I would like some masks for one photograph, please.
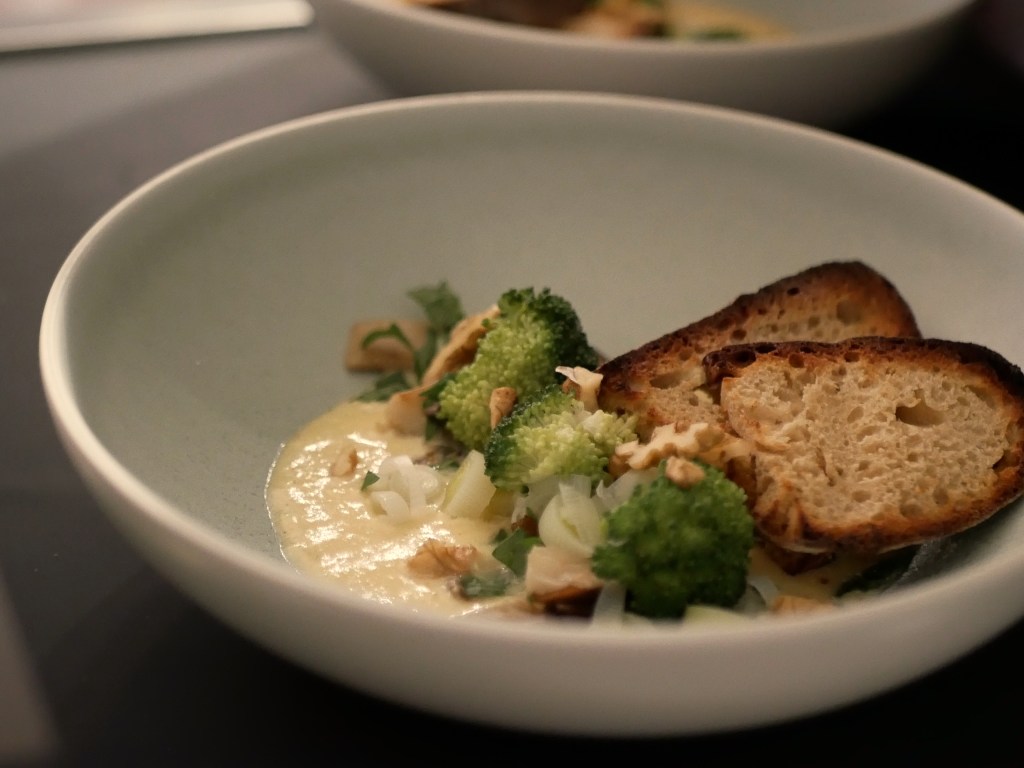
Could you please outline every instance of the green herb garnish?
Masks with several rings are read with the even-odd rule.
[[[505,568],[482,573],[471,573],[460,576],[458,581],[460,593],[467,598],[498,597],[506,594],[508,589],[515,580],[515,575]]]
[[[420,383],[427,368],[442,345],[446,343],[454,326],[465,316],[460,299],[451,290],[446,280],[435,285],[420,287],[406,293],[423,311],[428,325],[426,339],[420,347],[415,347],[397,324],[393,323],[387,328],[371,331],[360,341],[363,348],[382,338],[393,338],[411,352],[413,363],[411,374],[401,371],[387,373],[377,378],[371,387],[355,398],[360,401],[385,401],[395,393],[409,389]]]
[[[518,529],[513,532],[504,536],[494,549],[492,553],[495,558],[509,568],[516,576],[521,577],[525,574],[527,558],[530,550],[541,542],[540,537],[528,535],[523,529]]]

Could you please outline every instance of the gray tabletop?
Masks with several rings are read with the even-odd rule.
[[[152,571],[112,529],[75,474],[56,440],[40,387],[36,335],[46,293],[60,265],[84,231],[120,198],[161,170],[222,140],[293,117],[393,97],[313,26],[291,30],[24,52],[0,56],[0,561],[0,765],[170,765],[373,764],[515,765],[564,747],[580,762],[696,760],[705,765],[728,765],[775,756],[788,765],[849,766],[901,759],[920,764],[1020,765],[1024,751],[1013,719],[1024,685],[1024,622],[944,670],[868,702],[785,725],[739,734],[636,741],[540,737],[454,722],[380,702],[316,677],[254,646],[202,611]],[[1024,69],[997,47],[991,30],[975,23],[957,47],[901,99],[840,132],[924,161],[1024,209]]]

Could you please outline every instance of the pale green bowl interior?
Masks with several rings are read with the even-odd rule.
[[[67,343],[75,395],[90,429],[124,467],[187,515],[264,554],[281,557],[264,505],[264,483],[279,446],[295,429],[365,384],[344,372],[342,354],[349,323],[363,317],[416,315],[406,290],[447,279],[471,311],[487,306],[508,286],[549,286],[574,301],[597,347],[613,355],[697,318],[784,274],[827,259],[864,259],[889,276],[908,297],[926,334],[986,343],[1016,362],[1024,361],[1024,340],[1017,330],[1024,228],[1020,214],[933,172],[816,132],[684,104],[548,95],[533,97],[457,97],[412,108],[395,103],[312,119],[247,139],[176,169],[129,198],[86,237],[76,253],[67,295]],[[1021,544],[1024,521],[1011,511],[937,555],[942,568]]]

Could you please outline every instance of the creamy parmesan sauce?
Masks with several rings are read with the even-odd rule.
[[[770,579],[780,594],[825,602],[834,597],[837,591],[847,580],[863,571],[873,561],[851,556],[841,556],[824,566],[795,575],[787,574],[758,547],[752,551],[750,570],[751,577],[764,577]]]
[[[407,563],[427,539],[474,546],[489,556],[493,536],[500,530],[502,521],[452,518],[440,512],[436,503],[430,505],[426,514],[406,522],[397,522],[369,505],[367,496],[361,489],[367,471],[376,471],[388,454],[422,456],[428,451],[423,438],[396,434],[384,425],[384,406],[380,403],[345,402],[305,426],[284,445],[269,476],[266,497],[269,513],[286,559],[299,571],[334,581],[376,602],[400,604],[453,616],[500,607],[502,600],[468,601],[452,594],[443,578],[416,573]]]

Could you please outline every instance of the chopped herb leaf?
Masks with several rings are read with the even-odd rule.
[[[452,329],[465,315],[460,299],[451,290],[445,280],[433,287],[422,287],[412,290],[407,294],[424,310],[429,326],[441,337],[446,336]]]
[[[368,471],[361,486],[361,490],[364,490],[379,481],[380,477],[371,471]]]
[[[492,554],[497,560],[505,565],[517,576],[521,577],[525,574],[527,557],[530,550],[534,546],[540,544],[540,538],[535,536],[528,536],[523,529],[518,529],[502,539],[494,549]]]
[[[428,366],[435,356],[440,346],[437,333],[433,329],[429,329],[424,344],[419,348],[413,351],[413,362],[414,374],[417,382],[421,382]]]
[[[412,290],[408,294],[421,308],[426,316],[428,324],[426,339],[420,347],[416,348],[396,323],[392,323],[389,327],[372,331],[361,340],[361,345],[364,349],[378,339],[391,338],[396,340],[411,352],[413,363],[413,383],[404,372],[398,371],[380,376],[369,389],[356,397],[358,401],[369,402],[384,401],[396,393],[410,388],[422,381],[424,373],[442,345],[446,342],[452,329],[464,316],[460,299],[451,291],[447,283],[443,281],[437,285],[424,287]]]
[[[355,399],[362,402],[376,402],[388,400],[395,393],[406,390],[411,387],[404,373],[397,371],[382,376],[375,380],[373,386],[358,395]]]
[[[516,576],[506,569],[500,569],[483,573],[471,573],[460,576],[458,581],[460,593],[466,598],[485,597],[495,597],[505,595]]]
[[[383,338],[393,338],[397,340],[410,351],[415,352],[413,345],[408,338],[396,323],[391,323],[390,326],[384,329],[378,329],[370,332],[361,340],[361,345],[364,349],[377,340]]]
[[[438,381],[424,390],[421,394],[425,409],[437,406],[439,394],[447,383],[452,377],[451,373],[445,375]]]

